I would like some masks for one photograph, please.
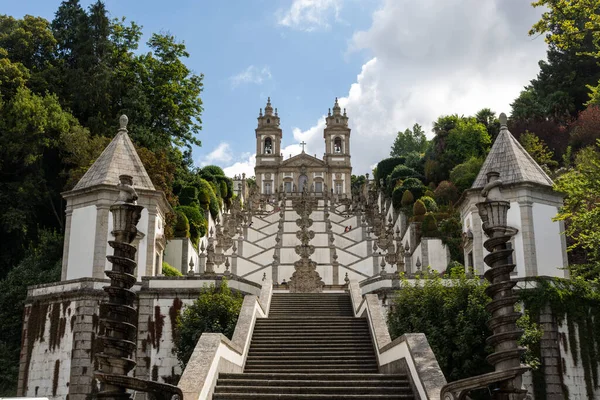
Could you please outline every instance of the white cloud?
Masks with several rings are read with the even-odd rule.
[[[229,78],[232,88],[234,88],[242,84],[252,83],[259,85],[272,78],[269,66],[263,66],[262,68],[250,65],[243,71],[238,74],[233,76]]]
[[[232,161],[231,149],[229,144],[225,142],[221,142],[214,150],[205,156],[201,157],[198,164],[202,167],[209,165],[221,165],[226,164]]]
[[[306,31],[312,31],[320,29],[326,29],[330,27],[329,21],[331,18],[338,19],[340,10],[342,5],[342,0],[293,0],[290,9],[277,11],[278,24],[294,29]]]
[[[243,173],[245,173],[247,177],[251,177],[255,175],[254,170],[256,159],[255,154],[248,155],[248,153],[244,153],[240,158],[241,159],[230,166],[223,169],[226,176],[230,177],[234,177],[234,175],[240,175]]]
[[[368,30],[355,33],[349,45],[349,52],[365,51],[372,56],[362,67],[355,83],[351,84],[347,96],[339,99],[341,107],[346,107],[350,119],[353,172],[359,174],[370,172],[371,166],[387,156],[396,133],[418,122],[429,131],[434,120],[440,115],[453,113],[472,115],[481,108],[488,107],[497,112],[510,112],[510,104],[538,70],[538,60],[545,58],[546,46],[542,37],[534,40],[527,36],[528,28],[540,18],[540,11],[519,0],[450,0],[442,2],[434,0],[384,0],[381,8],[373,14],[372,26]],[[306,140],[311,153],[322,154],[324,121],[321,117],[313,127],[306,130],[294,129],[294,138]]]

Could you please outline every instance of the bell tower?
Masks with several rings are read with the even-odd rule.
[[[336,97],[333,109],[329,110],[324,131],[325,148],[324,161],[330,170],[328,184],[334,193],[342,194],[350,192],[351,163],[350,156],[350,134],[351,130],[348,126],[348,119],[345,108],[343,114]]]
[[[281,147],[282,131],[280,127],[280,121],[277,110],[273,108],[269,96],[263,115],[263,109],[259,110],[258,125],[256,129],[256,165],[270,165],[279,164],[282,158],[280,153]]]
[[[348,127],[348,119],[345,108],[343,114],[336,97],[333,112],[329,110],[326,120],[326,128],[324,129],[325,149],[324,161],[329,164],[342,165],[346,165],[350,166],[350,130]]]
[[[283,159],[281,152],[282,131],[280,127],[280,119],[276,108],[273,109],[269,96],[264,112],[260,109],[258,118],[258,125],[255,130],[256,136],[256,163],[255,168],[256,182],[262,193],[268,194],[273,193],[279,184],[276,171]]]

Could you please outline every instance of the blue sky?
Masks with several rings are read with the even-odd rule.
[[[433,120],[443,114],[456,113],[469,115],[484,107],[509,113],[509,104],[536,73],[538,60],[545,57],[546,46],[541,38],[531,39],[526,32],[542,13],[521,0],[419,0],[267,0],[211,1],[108,0],[105,4],[113,17],[125,16],[143,26],[144,40],[153,32],[168,31],[186,44],[190,57],[185,63],[195,72],[204,74],[202,147],[194,149],[194,158],[198,165],[219,164],[230,174],[245,172],[252,175],[257,111],[270,95],[282,121],[284,154],[296,154],[303,139],[308,143],[307,152],[323,156],[323,117],[337,96],[348,111],[352,133],[351,144],[354,173],[362,174],[387,155],[396,132],[419,122],[429,131]],[[61,1],[53,0],[0,1],[2,12],[17,17],[30,14],[52,19]],[[92,1],[86,0],[81,2],[86,7]]]

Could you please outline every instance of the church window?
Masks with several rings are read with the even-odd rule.
[[[334,140],[334,153],[341,153],[342,151],[342,141],[340,137],[336,137]]]
[[[336,123],[339,123],[339,118],[336,118]]]
[[[265,186],[265,194],[271,194],[271,183],[266,182],[264,188]]]
[[[315,182],[315,192],[320,193],[323,191],[322,184],[322,182]]]
[[[264,142],[264,154],[272,154],[273,151],[272,146],[272,139],[267,137]]]
[[[285,191],[286,193],[290,193],[292,190],[292,182],[286,182],[284,183]]]
[[[335,190],[336,194],[342,194],[342,184],[340,183],[336,183],[335,186]]]
[[[267,124],[270,124],[270,120],[269,117],[267,120]]]

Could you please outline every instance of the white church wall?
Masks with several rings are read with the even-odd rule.
[[[335,284],[339,284],[339,282],[334,282],[333,279],[333,269],[332,265],[326,264],[320,264],[322,265],[317,265],[316,270],[318,272],[322,279],[324,283],[328,285]],[[338,276],[338,280],[344,280],[342,275],[341,279]]]
[[[561,269],[565,267],[563,259],[563,243],[560,230],[560,222],[552,222],[552,218],[556,215],[558,211],[557,207],[538,203],[533,203],[533,221],[535,236],[535,241],[538,275],[543,276],[548,276],[565,277],[565,271]]]
[[[97,214],[96,206],[94,205],[74,209],[72,214],[68,253],[68,266],[66,280],[84,277],[91,277],[93,268],[93,251],[95,244],[96,216]]]

